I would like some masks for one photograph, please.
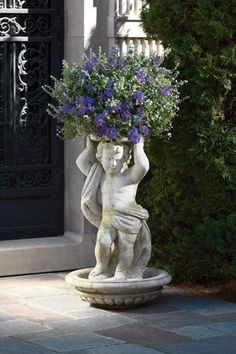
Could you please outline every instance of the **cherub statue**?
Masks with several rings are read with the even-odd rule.
[[[86,147],[77,159],[76,163],[80,170],[87,176],[82,193],[81,207],[86,218],[94,225],[98,228],[95,250],[96,264],[95,268],[89,273],[89,279],[110,279],[121,280],[133,278],[142,278],[145,267],[150,259],[151,247],[151,237],[149,229],[146,222],[148,218],[148,211],[137,204],[135,199],[138,185],[149,169],[149,162],[143,148],[143,141],[137,144],[133,145],[133,154],[134,162],[133,166],[127,167],[131,157],[131,147],[126,143],[95,141],[88,137]]]

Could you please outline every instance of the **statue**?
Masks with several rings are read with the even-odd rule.
[[[92,137],[88,137],[86,147],[76,160],[77,165],[83,174],[87,176],[82,193],[81,206],[85,217],[94,225],[98,228],[95,250],[96,265],[89,275],[90,280],[99,280],[112,279],[116,280],[137,279],[143,278],[144,270],[150,258],[151,250],[151,238],[150,231],[147,225],[148,213],[144,208],[137,204],[135,199],[138,185],[141,180],[146,174],[149,168],[149,162],[144,150],[143,141],[133,145],[133,147],[124,142],[115,142],[95,141]],[[132,167],[128,167],[131,157],[132,151],[133,150],[134,163]]]

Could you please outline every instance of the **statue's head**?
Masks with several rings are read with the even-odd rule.
[[[130,148],[127,145],[123,144],[117,144],[105,142],[101,142],[98,144],[96,156],[98,160],[102,165],[105,172],[111,174],[119,173],[120,172],[126,168],[130,160],[131,156]]]

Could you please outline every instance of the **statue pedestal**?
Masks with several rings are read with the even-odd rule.
[[[171,280],[171,276],[165,271],[160,269],[146,268],[145,270],[143,279],[136,279],[116,280],[107,278],[102,280],[89,280],[88,276],[92,268],[85,268],[87,269],[77,270],[70,273],[66,276],[66,282],[73,285],[83,301],[86,301],[92,304],[103,308],[118,309],[135,307],[151,301],[157,298],[160,294],[164,285],[169,283]]]

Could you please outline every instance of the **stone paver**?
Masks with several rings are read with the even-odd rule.
[[[31,343],[21,341],[21,340],[14,338],[10,338],[4,337],[6,338],[0,338],[0,354],[53,354],[53,352],[49,350],[43,348]]]
[[[172,287],[166,287],[164,293],[157,301],[138,308],[120,311],[104,310],[93,307],[82,301],[74,291],[64,280],[66,272],[0,278],[0,354],[54,354],[58,353],[71,354],[227,354],[236,354],[236,304],[218,299],[204,297],[192,296]]]
[[[235,354],[235,350],[236,336],[225,336],[223,337],[217,337],[188,342],[182,343],[166,343],[158,344],[152,348],[170,354]]]
[[[22,334],[40,331],[46,330],[47,326],[45,325],[37,324],[30,321],[24,320],[10,320],[0,323],[0,337],[9,336],[13,336],[18,334]]]
[[[162,352],[158,351],[154,349],[149,348],[145,348],[141,346],[136,345],[126,343],[128,344],[122,344],[114,346],[111,346],[99,348],[95,348],[87,350],[87,353],[90,354],[112,354],[110,353],[119,354],[165,354]]]
[[[70,334],[53,337],[48,337],[44,338],[44,337],[37,339],[31,340],[31,343],[38,344],[43,347],[49,349],[56,350],[54,351],[62,352],[80,349],[87,349],[99,347],[103,347],[122,343],[122,341],[104,337],[96,334],[90,333],[89,334],[85,332],[81,334],[78,333],[74,334]]]
[[[72,333],[84,330],[85,331],[95,331],[118,327],[132,324],[133,323],[137,321],[130,319],[124,316],[120,316],[116,314],[112,314],[114,315],[104,316],[106,317],[99,315],[88,318],[84,318],[75,320],[57,321],[51,324],[51,327],[72,332]]]

